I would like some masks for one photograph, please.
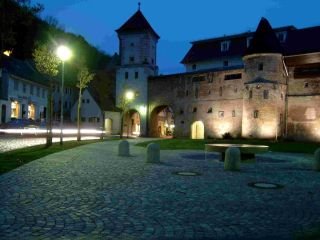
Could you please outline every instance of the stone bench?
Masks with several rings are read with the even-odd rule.
[[[241,160],[243,160],[255,158],[255,154],[267,152],[269,150],[269,146],[263,145],[258,145],[240,144],[205,144],[205,158],[207,158],[207,152],[217,152],[221,153],[221,160],[224,161],[225,157],[225,153],[228,148],[231,147],[235,147],[239,149],[241,154]]]

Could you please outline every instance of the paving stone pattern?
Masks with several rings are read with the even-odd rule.
[[[161,151],[161,164],[145,164],[145,148],[134,147],[131,140],[132,157],[117,157],[117,141],[108,141],[100,143],[87,145],[54,154],[27,164],[11,172],[0,176],[0,239],[175,239],[291,239],[297,231],[311,227],[320,222],[320,174],[311,170],[311,155],[269,153],[260,156],[262,160],[255,164],[242,164],[240,172],[224,172],[222,163],[213,158],[204,160],[202,151]],[[264,181],[282,184],[285,188],[274,190],[266,190],[249,187],[248,182]],[[173,173],[178,171],[194,171],[202,174],[198,176],[180,176]]]

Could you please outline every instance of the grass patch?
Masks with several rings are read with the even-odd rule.
[[[187,149],[196,150],[204,150],[204,144],[211,143],[223,143],[246,144],[268,145],[270,151],[279,152],[305,153],[309,153],[313,154],[317,148],[320,148],[320,143],[304,142],[298,142],[280,141],[276,142],[268,140],[258,140],[236,139],[228,140],[220,139],[222,140],[205,139],[201,140],[185,139],[164,139],[160,140],[152,141],[138,143],[137,146],[145,147],[152,142],[156,142],[160,145],[160,149],[165,150]]]
[[[320,238],[320,226],[316,227],[315,227],[307,231],[303,231],[296,234],[295,235],[294,239],[297,240],[319,240]]]
[[[85,140],[80,142],[76,141],[70,141],[64,142],[62,147],[59,143],[53,143],[52,147],[47,148],[43,145],[40,145],[19,149],[2,153],[0,153],[0,174],[10,171],[22,165],[32,161],[54,153],[62,151],[83,145],[102,141],[104,140]]]

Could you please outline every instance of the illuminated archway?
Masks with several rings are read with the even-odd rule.
[[[198,121],[194,122],[191,126],[191,138],[194,139],[204,139],[204,125],[202,121]]]
[[[155,137],[168,138],[172,138],[173,136],[175,126],[174,121],[174,115],[173,111],[171,107],[166,105],[162,105],[164,106],[159,106],[153,109],[150,116],[150,136]]]
[[[140,115],[138,111],[134,109],[130,109],[132,110],[128,110],[125,114],[124,112],[123,130],[123,136],[128,136],[126,137],[134,136],[132,137],[140,136],[140,130],[141,120]]]

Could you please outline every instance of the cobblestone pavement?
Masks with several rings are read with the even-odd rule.
[[[46,142],[46,138],[42,137],[26,137],[7,135],[0,135],[0,152],[4,152],[16,149],[28,147],[38,145],[45,144]],[[76,140],[76,137],[64,137],[64,141],[69,141]],[[90,139],[99,139],[99,137],[82,137],[83,140]],[[57,137],[53,137],[53,142],[59,142],[61,138]]]
[[[253,164],[242,164],[241,172],[224,172],[222,163],[212,158],[205,160],[203,151],[161,151],[162,164],[145,164],[145,149],[131,146],[132,157],[117,157],[117,141],[108,141],[88,145],[50,155],[25,165],[15,170],[0,176],[0,239],[175,239],[292,239],[297,231],[311,227],[320,222],[320,174],[311,170],[311,155],[270,153],[258,156],[258,162]],[[248,182],[264,181],[282,184],[284,188],[266,190],[249,187]],[[178,171],[194,171],[202,174],[197,176],[180,176],[173,173]]]

